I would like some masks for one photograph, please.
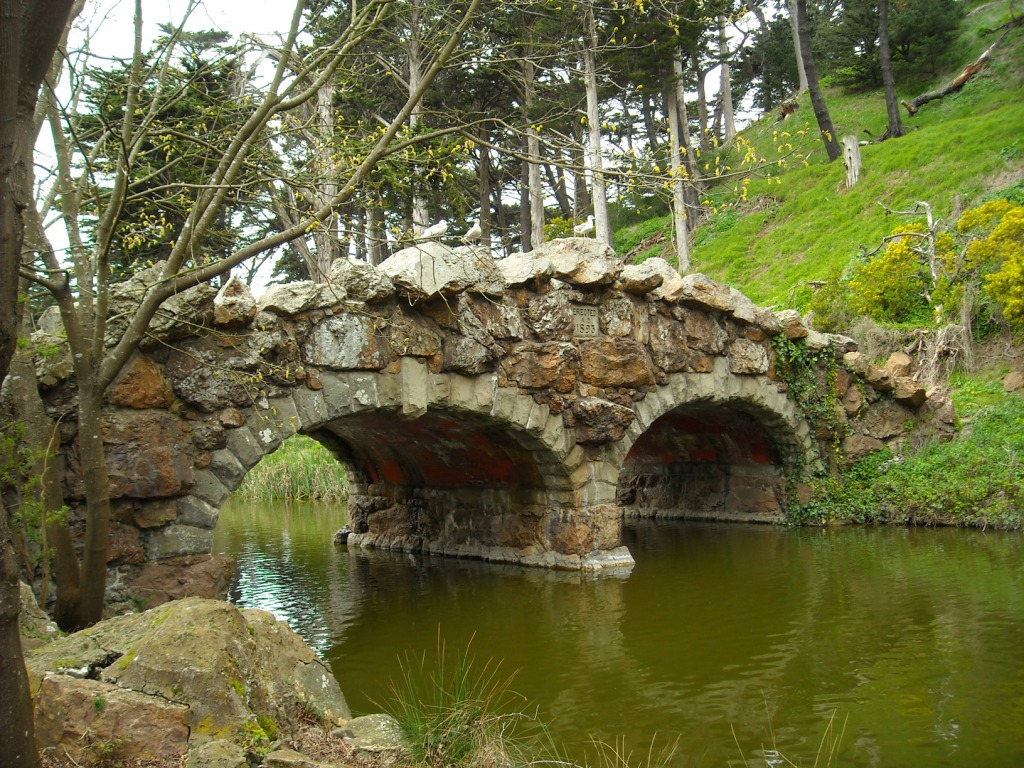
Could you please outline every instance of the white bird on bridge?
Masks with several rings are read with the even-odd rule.
[[[594,230],[594,215],[589,215],[586,221],[574,226],[573,229],[574,234],[578,236],[585,237],[592,233]]]
[[[414,239],[418,241],[423,240],[436,239],[440,240],[447,230],[447,222],[443,219],[436,223],[425,228],[416,235]]]
[[[482,236],[482,228],[479,219],[477,219],[465,234],[461,237],[462,243],[467,243],[476,242],[480,240]]]

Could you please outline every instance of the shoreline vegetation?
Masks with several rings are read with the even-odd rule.
[[[298,434],[285,441],[277,451],[264,459],[248,473],[235,493],[237,497],[248,501],[275,500],[316,501],[328,503],[345,502],[348,497],[348,478],[344,465],[335,458],[328,449],[309,436]]]

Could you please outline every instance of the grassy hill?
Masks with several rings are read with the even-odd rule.
[[[847,191],[842,160],[827,164],[807,95],[801,95],[797,112],[782,122],[772,113],[744,130],[740,137],[762,157],[776,157],[778,147],[787,143],[807,158],[771,169],[751,181],[746,202],[736,202],[730,183],[711,188],[706,196],[722,205],[692,233],[692,269],[736,286],[759,304],[802,308],[810,294],[807,285],[845,267],[863,249],[874,250],[895,225],[882,206],[905,211],[921,200],[931,204],[935,216],[954,224],[954,206],[968,208],[1000,193],[1024,199],[1024,26],[1010,31],[987,67],[956,94],[923,106],[915,117],[902,116],[907,136],[861,146],[863,165],[859,183]],[[898,85],[899,98],[907,99],[947,84],[996,39],[995,28],[1009,19],[1008,2],[972,3],[961,29],[955,65],[932,80]],[[825,95],[837,133],[868,140],[885,132],[886,116],[883,92],[849,93],[830,87]],[[662,254],[672,262],[668,216],[617,231],[616,249],[634,260]],[[739,152],[726,150],[720,160],[723,166],[737,161]]]
[[[986,67],[957,93],[924,105],[914,118],[902,113],[906,136],[881,142],[870,140],[886,131],[886,112],[883,92],[851,93],[829,87],[825,94],[836,132],[872,142],[861,147],[863,164],[858,184],[847,190],[843,162],[827,163],[807,95],[800,96],[798,110],[783,122],[771,114],[743,130],[738,147],[718,151],[719,167],[735,165],[747,145],[760,157],[778,156],[780,147],[792,156],[786,166],[770,167],[750,181],[745,200],[738,202],[735,179],[705,191],[713,211],[691,234],[692,269],[737,287],[760,305],[807,310],[816,283],[826,282],[881,245],[884,237],[913,219],[886,215],[885,206],[894,211],[911,210],[919,200],[930,204],[935,218],[954,226],[961,212],[1000,196],[1024,205],[1024,28],[1012,29]],[[810,503],[790,510],[794,522],[848,521],[959,525],[1024,529],[1024,487],[1019,469],[1024,452],[1024,396],[1004,391],[1001,381],[1007,371],[1024,367],[1022,336],[1006,331],[972,344],[973,366],[954,371],[949,382],[962,427],[955,441],[928,445],[915,455],[873,454],[841,472],[813,480],[814,495]],[[945,86],[997,38],[996,28],[1010,20],[1010,1],[971,2],[947,69],[929,80],[897,85],[902,100]],[[615,248],[631,262],[657,255],[674,262],[668,216],[617,230]],[[883,331],[871,325],[885,340],[874,353],[886,356],[885,346],[905,344],[915,331]],[[714,157],[701,160],[714,169]]]

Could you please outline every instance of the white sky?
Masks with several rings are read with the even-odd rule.
[[[186,29],[192,31],[211,29],[223,30],[234,34],[253,33],[266,38],[272,38],[287,31],[295,4],[289,0],[207,0],[190,15]],[[93,49],[102,55],[126,57],[131,53],[133,34],[134,0],[99,0],[99,2],[89,2],[76,24],[76,28],[88,27],[93,33]],[[151,42],[159,33],[159,24],[180,23],[188,6],[187,0],[143,0],[144,39]]]

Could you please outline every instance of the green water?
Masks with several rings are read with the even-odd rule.
[[[330,538],[345,519],[344,511],[313,506],[231,504],[222,511],[214,548],[235,555],[240,567],[230,597],[239,604],[266,608],[286,620],[329,661],[355,713],[378,711],[405,655],[435,654],[440,639],[449,650],[469,648],[478,661],[500,660],[502,672],[517,672],[512,687],[538,710],[557,740],[578,758],[592,739],[613,743],[622,738],[637,764],[642,764],[653,740],[658,748],[679,742],[670,766],[785,766],[781,756],[810,767],[830,717],[844,733],[836,766],[1023,766],[1024,760],[1024,539],[1018,534],[888,528],[802,529],[664,522],[627,525],[625,540],[638,563],[628,576],[591,576],[427,557],[334,548]]]

